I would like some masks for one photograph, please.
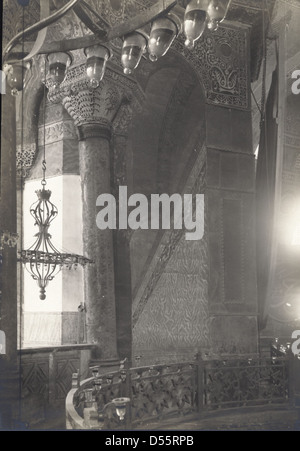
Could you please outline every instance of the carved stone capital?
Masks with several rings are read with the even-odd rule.
[[[49,100],[54,103],[61,103],[70,115],[78,129],[78,136],[80,140],[90,137],[104,137],[109,139],[111,135],[111,129],[114,123],[119,128],[128,127],[128,121],[124,121],[128,116],[130,98],[134,103],[137,111],[145,97],[135,81],[127,78],[111,69],[107,69],[106,75],[97,89],[92,89],[86,76],[85,63],[77,66],[69,68],[65,80],[59,87],[55,87],[49,78],[46,82],[49,91],[48,96]],[[123,115],[125,105],[127,109],[127,113]]]

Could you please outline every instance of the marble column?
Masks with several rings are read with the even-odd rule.
[[[0,230],[6,230],[10,232],[16,232],[16,132],[15,99],[10,94],[2,95],[1,158],[1,184],[0,207],[1,211],[0,220]],[[3,252],[2,277],[1,322],[0,327],[6,334],[6,351],[5,358],[12,363],[16,363],[17,357],[17,304],[16,299],[17,295],[16,290],[16,250],[4,245]]]
[[[117,334],[117,343],[119,355],[121,359],[127,358],[130,363],[132,360],[132,296],[131,273],[130,240],[133,231],[127,230],[115,230],[114,235],[115,280],[116,310]],[[122,105],[114,121],[113,130],[113,165],[112,169],[113,181],[113,193],[117,199],[118,195],[119,186],[127,186],[129,196],[132,191],[130,179],[130,175],[132,172],[131,164],[132,158],[130,146],[131,144],[129,136],[132,122],[133,110],[139,109],[132,99]]]
[[[3,427],[8,429],[12,428],[12,419],[16,420],[18,415],[19,387],[19,381],[20,373],[18,369],[17,346],[17,270],[16,249],[11,240],[16,232],[16,120],[15,98],[9,93],[2,95],[2,116],[1,139],[1,177],[0,210],[1,256],[0,289],[0,327],[1,333],[0,372],[0,429]]]
[[[85,269],[85,300],[88,343],[97,344],[97,352],[95,357],[99,359],[113,359],[118,357],[115,286],[113,231],[108,229],[104,230],[98,230],[96,222],[96,216],[100,209],[95,205],[99,194],[110,193],[114,181],[111,176],[111,166],[113,142],[112,137],[114,121],[119,115],[128,95],[128,83],[133,83],[122,76],[112,71],[106,76],[97,89],[91,89],[88,85],[85,73],[85,65],[70,68],[66,79],[58,89],[49,84],[49,99],[54,102],[61,102],[72,118],[77,127],[79,142],[79,162],[82,185],[83,215],[83,232],[84,254],[96,263]]]
[[[85,293],[87,332],[87,341],[98,345],[99,349],[98,356],[105,359],[117,357],[116,334],[116,321],[114,275],[113,244],[113,230],[98,230],[96,223],[96,217],[97,211],[96,200],[99,195],[105,193],[110,193],[110,162],[109,125],[98,129],[99,135],[93,138],[81,127],[82,137],[79,146],[79,160],[82,185],[83,207],[83,250],[95,263],[85,269]]]

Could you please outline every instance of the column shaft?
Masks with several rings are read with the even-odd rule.
[[[1,182],[0,205],[0,230],[6,230],[10,232],[16,232],[16,131],[15,100],[10,94],[2,95],[2,116],[1,139]],[[10,363],[15,364],[17,360],[17,278],[16,249],[4,245],[3,254],[3,262],[1,270],[2,287],[1,288],[1,314],[0,329],[4,331],[6,335],[6,355],[0,357]]]
[[[19,390],[20,370],[17,366],[17,274],[16,249],[4,245],[2,252],[2,263],[0,267],[0,311],[1,317],[0,324],[0,328],[5,334],[1,333],[2,351],[0,354],[0,428],[9,430],[13,428],[13,420],[16,420],[19,414]],[[15,99],[8,93],[2,96],[2,116],[1,139],[1,177],[0,210],[0,230],[16,233],[16,142]],[[3,352],[3,344],[5,344],[5,349]],[[5,343],[3,343],[3,337],[5,337]]]
[[[94,264],[85,269],[85,291],[87,330],[87,339],[89,343],[94,343],[98,345],[97,357],[104,358],[117,358],[116,337],[116,323],[114,277],[113,242],[113,235],[112,230],[98,230],[96,223],[96,217],[98,210],[96,206],[97,197],[101,194],[110,192],[110,154],[109,141],[105,138],[88,138],[79,143],[80,172],[82,180],[83,210],[83,233],[84,253],[94,260]]]

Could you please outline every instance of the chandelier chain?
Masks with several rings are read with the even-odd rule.
[[[41,183],[44,189],[47,183],[46,180],[46,168],[47,170],[46,163],[46,83],[44,83],[44,87],[43,106],[43,152],[42,169],[43,177]],[[46,73],[46,58],[44,59],[45,69],[45,75]]]

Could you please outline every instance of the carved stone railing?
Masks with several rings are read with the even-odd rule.
[[[289,401],[289,360],[286,358],[269,358],[271,359],[255,360],[251,359],[247,360],[225,361],[215,361],[209,362],[205,365],[204,372],[203,406],[207,409],[240,407],[247,406],[256,406],[266,404],[284,403]]]
[[[110,403],[113,399],[121,397],[123,389],[122,380],[120,372],[114,372],[100,377],[91,377],[79,383],[78,373],[73,375],[72,388],[67,397],[66,402],[66,425],[67,429],[92,429],[94,422],[99,430],[98,415],[104,406]],[[106,425],[109,422],[111,426],[118,424],[118,417],[112,409],[107,409]]]
[[[121,365],[120,371],[87,379],[71,390],[66,401],[67,429],[87,429],[94,428],[117,429],[125,425],[134,427],[143,422],[152,420],[156,418],[163,418],[174,415],[189,413],[197,410],[196,395],[197,379],[197,366],[195,362],[184,364],[157,365],[149,367],[127,368],[125,364]],[[127,409],[127,413],[124,422],[120,421],[114,405],[111,401],[120,398],[130,398],[130,404]],[[104,417],[100,422],[98,414],[104,413]],[[74,386],[78,376],[74,375]]]
[[[193,362],[134,368],[126,368],[126,362],[122,362],[120,370],[106,375],[99,375],[95,369],[92,377],[79,384],[77,374],[73,375],[73,387],[68,395],[66,403],[67,423],[67,429],[104,429],[135,428],[143,424],[153,421],[190,413],[203,413],[216,409],[226,409],[239,407],[286,404],[292,403],[294,397],[293,382],[295,375],[292,371],[294,357],[284,358],[205,361],[199,358]],[[121,398],[124,402],[126,414],[123,420],[115,407]]]

